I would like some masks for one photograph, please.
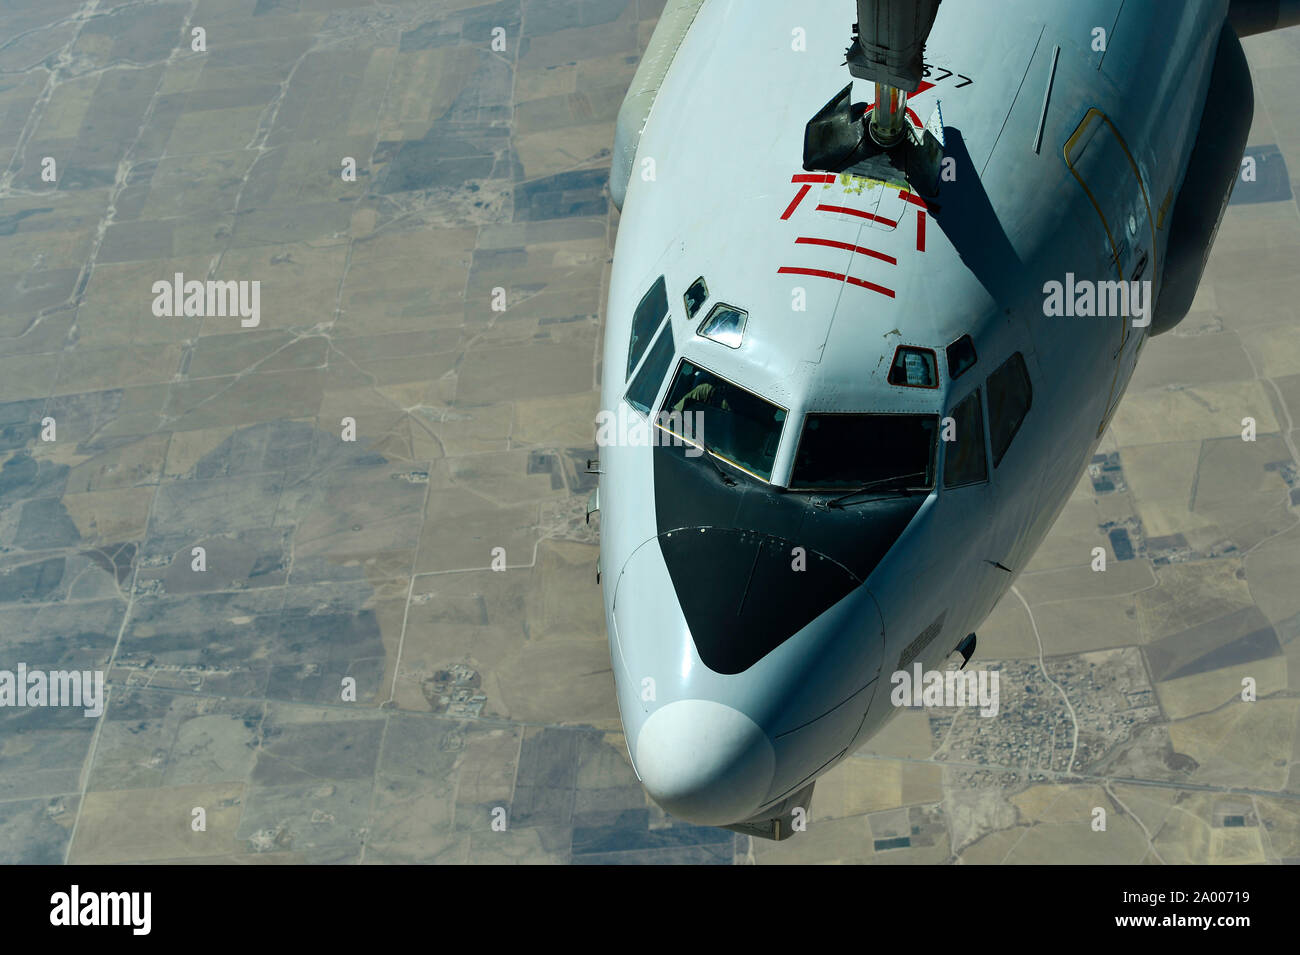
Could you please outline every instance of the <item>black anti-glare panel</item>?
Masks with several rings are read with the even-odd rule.
[[[747,669],[864,581],[896,541],[924,501],[926,493],[863,500],[838,509],[814,506],[828,495],[789,492],[753,478],[736,469],[718,465],[736,483],[729,487],[709,459],[686,456],[686,448],[670,445],[653,448],[656,520],[661,551],[701,659],[716,672],[735,673]],[[794,547],[803,547],[808,570],[793,571]]]
[[[658,540],[701,661],[713,671],[729,675],[743,672],[853,590],[860,582],[844,568],[817,552],[806,552],[800,561],[792,558],[794,543],[751,531],[692,527],[662,535]]]

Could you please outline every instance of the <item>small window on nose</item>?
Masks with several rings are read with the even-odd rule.
[[[899,386],[933,388],[937,387],[937,362],[934,350],[909,346],[898,346],[888,378],[890,384]]]
[[[946,350],[949,376],[955,380],[976,364],[977,358],[975,347],[970,335],[966,334],[949,345]]]
[[[738,348],[741,343],[747,320],[747,311],[725,304],[720,303],[712,308],[708,316],[701,324],[698,334],[702,337],[716,341],[730,348]]]
[[[683,296],[688,320],[693,319],[708,298],[708,289],[705,279],[701,276],[692,283]]]

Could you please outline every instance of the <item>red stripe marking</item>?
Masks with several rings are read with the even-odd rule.
[[[846,207],[825,205],[818,205],[817,210],[851,215],[882,223],[892,228],[896,227],[898,223],[894,220],[892,220],[859,210]]]
[[[796,244],[806,244],[830,247],[859,253],[882,260],[892,265],[896,265],[898,261],[895,257],[863,247],[840,241],[819,238],[805,237],[796,238]]]
[[[878,292],[891,298],[895,298],[895,294],[893,290],[850,276],[844,278],[850,283],[866,289]]]
[[[906,191],[900,191],[900,199],[918,206],[924,209],[929,209],[928,205],[924,199],[916,195]]]
[[[838,281],[846,281],[857,286],[894,298],[895,294],[893,290],[847,275],[823,270],[798,267],[782,267],[778,269],[778,274],[795,274],[826,278]]]
[[[833,174],[800,174],[792,176],[791,183],[822,183],[829,184],[834,182],[837,177]]]
[[[782,220],[788,220],[811,189],[810,185],[806,184],[802,186],[781,217]]]
[[[926,214],[924,210],[917,210],[917,251],[925,252]]]

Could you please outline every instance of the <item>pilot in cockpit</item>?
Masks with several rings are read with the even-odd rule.
[[[729,413],[732,409],[730,400],[733,390],[732,385],[722,380],[705,381],[697,385],[688,392],[670,409],[676,412],[685,412],[707,408],[715,408]]]

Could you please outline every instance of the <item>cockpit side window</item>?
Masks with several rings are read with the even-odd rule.
[[[994,468],[998,467],[1022,424],[1032,402],[1032,389],[1026,364],[1021,354],[1017,351],[1001,366],[990,375],[987,382],[990,436]]]
[[[630,378],[633,371],[650,342],[656,330],[668,313],[665,276],[660,276],[641,300],[633,315],[625,379]]]
[[[658,392],[675,352],[675,346],[671,323],[665,323],[648,356],[625,395],[627,402],[643,414],[647,414]]]
[[[944,488],[952,488],[985,482],[988,478],[980,391],[976,389],[954,407],[948,417],[953,420],[945,423],[943,436],[945,440]]]
[[[769,482],[787,411],[734,383],[682,359],[659,416],[658,425],[688,442],[706,448],[707,452],[765,481]]]

